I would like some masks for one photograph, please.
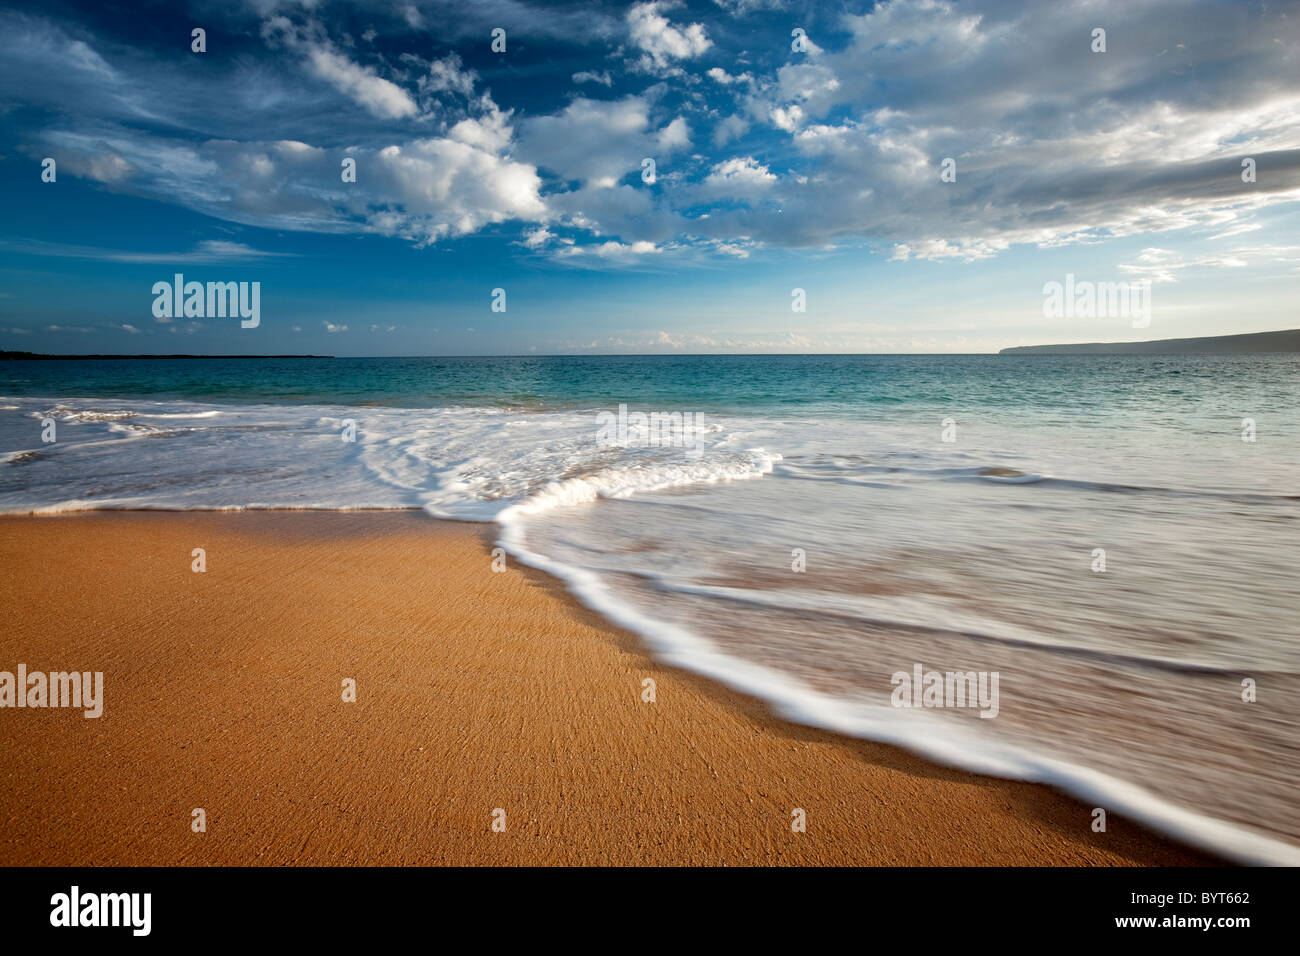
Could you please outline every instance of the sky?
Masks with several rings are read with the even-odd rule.
[[[372,355],[769,352],[990,352],[1007,346],[1078,341],[1129,341],[1300,327],[1300,2],[802,2],[798,0],[656,0],[626,4],[508,0],[198,0],[188,3],[44,2],[0,8],[0,348],[63,353],[298,353]],[[154,285],[183,281],[260,283],[259,324],[211,315],[157,315]],[[1071,280],[1149,289],[1149,325],[1118,314],[1049,315],[1044,287]]]

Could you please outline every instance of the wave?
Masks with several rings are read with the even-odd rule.
[[[95,409],[89,409],[77,410],[65,405],[58,405],[43,412],[34,411],[30,413],[31,417],[56,417],[65,422],[119,422],[137,417],[141,413],[131,410],[107,411]]]
[[[1300,848],[1275,838],[1180,807],[1136,785],[1104,773],[999,742],[928,714],[911,711],[905,722],[892,707],[861,704],[821,693],[784,673],[722,653],[706,638],[673,624],[655,620],[613,594],[598,575],[531,550],[525,542],[523,517],[504,515],[498,543],[519,561],[562,579],[582,604],[619,626],[639,635],[660,661],[704,676],[765,702],[783,719],[849,736],[898,746],[936,762],[992,776],[1051,785],[1084,800],[1093,801],[1178,839],[1228,859],[1252,865],[1300,866]]]
[[[1231,666],[1204,661],[1102,649],[1054,639],[1036,632],[944,604],[940,598],[876,598],[783,590],[760,591],[741,588],[691,584],[671,580],[659,573],[624,572],[652,581],[661,590],[785,611],[808,613],[905,632],[955,637],[1045,651],[1107,663],[1132,665],[1183,673],[1238,675],[1244,670],[1240,661]],[[1298,673],[1250,665],[1251,672],[1284,675]]]
[[[789,460],[783,474],[795,480],[827,482],[857,486],[892,488],[910,481],[974,481],[1019,485],[1037,485],[1047,489],[1054,488],[1094,492],[1167,497],[1203,498],[1237,502],[1245,504],[1300,501],[1300,493],[1266,493],[1219,489],[1131,483],[1068,477],[1004,467],[986,465],[940,468],[902,467],[895,465],[878,465],[866,468],[846,468],[840,472],[804,467],[796,457]]]
[[[637,494],[702,484],[757,478],[770,473],[782,456],[759,449],[751,449],[748,453],[687,464],[638,464],[606,468],[589,475],[551,482],[522,501],[502,511],[497,520],[506,523],[518,517],[538,514],[553,508],[594,502],[600,498],[622,498]]]

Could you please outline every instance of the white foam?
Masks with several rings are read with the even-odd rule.
[[[770,473],[775,463],[781,460],[780,454],[770,454],[762,449],[751,449],[748,453],[698,462],[624,466],[603,469],[591,475],[551,482],[519,503],[511,506],[500,513],[498,520],[504,523],[517,516],[535,515],[553,508],[590,503],[602,498],[617,498],[692,485],[757,478]]]
[[[1137,785],[1100,772],[1000,743],[927,713],[911,711],[903,722],[894,708],[858,704],[822,694],[778,671],[724,654],[704,638],[685,629],[653,619],[615,597],[598,576],[531,551],[524,542],[524,520],[505,515],[499,543],[520,560],[564,580],[582,603],[619,626],[639,634],[662,662],[709,677],[735,690],[765,700],[784,719],[850,736],[896,745],[932,760],[987,775],[1052,785],[1084,800],[1091,801],[1199,848],[1251,865],[1300,866],[1300,848],[1275,838],[1189,810],[1155,796]]]

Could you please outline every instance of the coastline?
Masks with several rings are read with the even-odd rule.
[[[1220,863],[1111,813],[1106,833],[1091,832],[1091,808],[1044,785],[992,778],[934,764],[899,749],[788,723],[758,701],[704,678],[654,661],[633,634],[617,629],[572,598],[557,579],[508,559],[506,573],[491,572],[494,526],[432,520],[419,512],[88,512],[0,519],[0,553],[10,585],[10,624],[0,639],[0,668],[104,671],[104,715],[86,720],[79,711],[0,711],[0,730],[11,747],[0,811],[0,857],[9,865],[535,864],[1190,865]],[[207,571],[191,572],[191,550],[205,548]],[[807,832],[791,832],[793,808],[806,810]],[[343,678],[357,681],[356,703],[341,700]],[[204,808],[208,830],[192,832],[192,811]],[[641,701],[644,679],[655,680],[656,702]],[[506,832],[491,830],[497,808],[505,810]]]

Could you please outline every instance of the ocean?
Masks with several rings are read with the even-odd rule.
[[[637,633],[661,658],[760,697],[792,720],[894,744],[969,770],[1054,784],[1094,805],[1243,862],[1300,863],[1300,620],[1296,597],[1300,491],[1300,356],[916,356],[697,356],[43,361],[0,362],[0,513],[23,514],[98,509],[417,508],[439,518],[492,522],[513,558],[556,574],[582,602]],[[930,702],[902,687],[929,673],[995,675],[996,707],[954,704],[951,692]]]

